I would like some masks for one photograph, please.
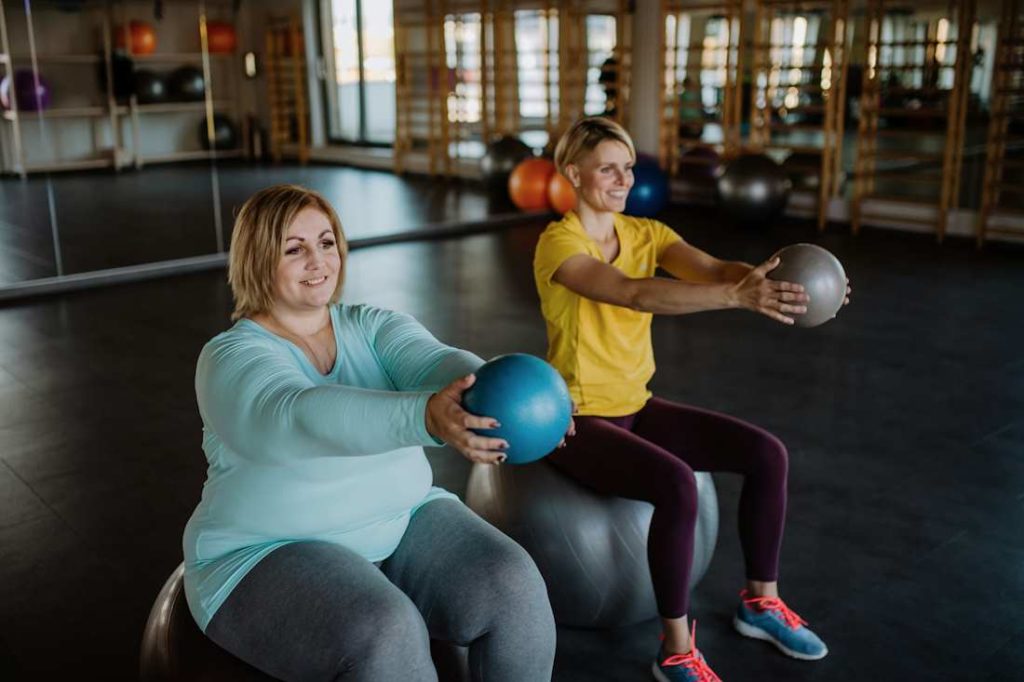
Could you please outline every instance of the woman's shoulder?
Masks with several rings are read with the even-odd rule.
[[[538,239],[537,250],[538,255],[546,252],[556,247],[565,248],[586,248],[591,241],[583,229],[578,217],[572,212],[568,212],[562,219],[549,223]]]
[[[384,328],[390,329],[396,326],[404,326],[408,323],[415,323],[415,319],[409,314],[364,303],[356,304],[345,304],[339,303],[332,306],[332,311],[337,325],[335,331],[343,336],[358,335],[368,338],[373,338]]]
[[[568,236],[572,235],[577,236],[584,236],[580,220],[575,211],[569,211],[560,218],[549,223],[541,235],[542,238],[546,237],[563,235]]]
[[[656,243],[661,243],[674,240],[679,238],[678,234],[670,227],[657,219],[616,214],[616,223],[621,233],[626,232],[632,235],[634,240],[649,241]]]
[[[279,344],[275,344],[273,336],[251,320],[244,318],[237,321],[233,326],[211,338],[202,349],[201,356],[213,356],[236,352],[246,349],[274,350]]]
[[[664,224],[655,219],[618,213],[616,216],[616,222],[617,226],[639,233],[649,233],[657,230]]]
[[[405,315],[396,311],[365,303],[352,304],[336,303],[331,306],[335,319],[347,323],[361,326],[374,325],[391,318]]]

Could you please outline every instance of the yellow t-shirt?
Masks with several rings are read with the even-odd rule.
[[[547,359],[565,379],[580,414],[613,417],[639,412],[650,396],[647,385],[655,370],[650,330],[653,314],[588,299],[553,281],[554,272],[571,256],[584,253],[604,262],[599,246],[585,231],[576,213],[570,211],[560,221],[552,222],[540,236],[534,259],[534,274],[549,341]],[[660,221],[616,214],[614,224],[619,241],[619,253],[610,264],[631,278],[652,277],[666,249],[682,237]]]

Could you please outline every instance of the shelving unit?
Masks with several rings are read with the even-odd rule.
[[[210,15],[237,23],[237,5],[231,0],[174,0],[165,6],[165,20],[159,25],[168,39],[167,52],[137,55],[130,53],[130,44],[122,52],[133,62],[134,70],[189,65],[202,69],[205,81],[205,100],[195,102],[138,103],[133,95],[128,101],[115,99],[114,64],[114,28],[151,11],[153,3],[129,0],[111,3],[86,3],[77,14],[60,13],[64,21],[78,23],[74,43],[68,53],[58,53],[61,41],[39,34],[60,25],[38,12],[31,26],[27,18],[14,22],[14,6],[0,0],[0,76],[34,65],[64,80],[54,105],[38,112],[19,111],[16,105],[0,115],[0,170],[22,176],[32,172],[127,167],[142,168],[146,164],[242,155],[244,144],[239,134],[237,147],[231,150],[201,150],[197,135],[183,136],[184,127],[197,131],[203,118],[226,112],[240,130],[243,118],[239,109],[238,54],[209,53],[202,50],[200,29]],[[80,148],[88,138],[92,141],[92,156],[75,158],[73,153],[58,148],[58,140],[72,138]],[[29,31],[34,29],[33,42],[42,42],[33,55],[29,45],[12,50],[12,37],[15,43],[25,43]],[[64,73],[73,68],[89,68],[89,77],[76,82]],[[168,140],[197,138],[195,147],[168,148]],[[97,92],[83,84],[92,83],[102,70],[106,84]],[[91,37],[97,52],[86,52]],[[60,126],[80,126],[70,133]],[[156,148],[147,148],[146,143],[159,142]],[[187,123],[180,117],[195,115]]]
[[[630,87],[632,13],[627,0],[395,0],[395,21],[397,122],[395,148],[395,171],[400,173],[419,160],[429,174],[451,175],[499,136],[516,135],[538,148],[553,141],[585,111],[587,87],[596,86],[599,67],[593,63],[595,53],[588,44],[588,23],[594,16],[615,22],[615,41],[610,50],[618,65],[616,86],[620,100],[627,101]],[[530,45],[523,38],[525,24],[533,24]],[[624,122],[629,107],[619,106],[615,117]]]
[[[271,120],[269,144],[272,158],[276,161],[282,159],[286,146],[295,145],[299,162],[306,163],[309,157],[308,104],[305,83],[306,66],[304,37],[297,18],[291,17],[272,22],[265,35],[266,55],[267,86]]]
[[[1003,0],[994,67],[991,110],[986,149],[986,162],[981,203],[977,221],[977,243],[980,248],[991,235],[1024,237],[1024,230],[1020,229],[1019,218],[1024,215],[1024,203],[1021,199],[1024,192],[1024,140],[1024,9],[1018,0]],[[1010,217],[1018,218],[1016,225],[998,221]]]
[[[870,0],[867,10],[867,63],[864,73],[860,109],[853,197],[851,201],[851,230],[856,234],[862,224],[873,219],[932,227],[939,242],[945,237],[949,214],[958,204],[963,157],[964,135],[972,62],[970,48],[976,17],[976,0],[955,0],[943,7],[945,14],[921,12],[917,17],[902,6],[890,7],[887,0]]]
[[[787,159],[787,170],[813,177],[817,184],[816,215],[819,230],[825,229],[829,200],[840,193],[847,67],[850,40],[848,0],[758,0],[754,20],[750,137],[745,146],[750,151],[774,150],[789,152],[792,161]]]
[[[111,120],[112,112],[94,95],[85,99],[80,92],[41,111],[21,111],[12,86],[12,107],[0,115],[0,137],[3,141],[4,153],[2,171],[24,176],[31,172],[101,168],[115,166],[115,147],[105,145],[102,121]],[[19,41],[19,29],[26,37],[30,28],[28,15],[22,23],[11,23],[8,7],[0,0],[0,51],[3,55],[3,75],[13,77],[20,69],[53,66],[67,80],[72,69],[88,69],[91,80],[97,66],[103,63],[103,56],[83,51],[81,44],[72,44],[69,53],[53,52],[48,44],[32,51],[33,42]],[[91,154],[61,159],[54,149],[55,126],[77,125],[86,132],[79,137],[91,139]],[[75,18],[103,34],[104,18],[99,6],[84,7]],[[34,26],[39,26],[42,22],[37,18]],[[54,79],[50,78],[50,86],[52,90]]]
[[[662,24],[666,27],[664,32],[661,98],[660,163],[673,176],[679,174],[683,165],[707,165],[711,157],[686,153],[694,149],[712,149],[725,158],[739,152],[742,103],[740,34],[743,26],[743,8],[741,0],[716,0],[691,2],[687,0],[662,0]],[[706,107],[702,101],[705,88],[712,88],[717,98],[713,107]],[[682,135],[681,130],[692,119],[696,134]],[[714,36],[708,32],[713,26]]]

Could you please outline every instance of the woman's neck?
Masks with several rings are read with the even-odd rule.
[[[322,331],[329,323],[330,317],[329,308],[325,307],[306,311],[283,309],[276,307],[264,313],[254,316],[254,320],[261,323],[266,323],[280,331],[299,337],[311,337]]]
[[[615,214],[611,211],[595,209],[584,201],[580,201],[577,212],[582,225],[587,234],[596,240],[601,241],[609,239],[614,233],[614,220]]]

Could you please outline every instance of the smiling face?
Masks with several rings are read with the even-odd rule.
[[[569,179],[576,187],[580,201],[597,211],[623,212],[629,191],[634,184],[633,169],[635,160],[629,148],[621,141],[608,139],[601,142],[576,163],[568,165],[566,169]]]
[[[274,280],[275,307],[292,312],[302,312],[325,307],[330,301],[337,287],[342,262],[339,247],[330,222],[325,214],[316,208],[306,208],[298,213],[286,233]]]

